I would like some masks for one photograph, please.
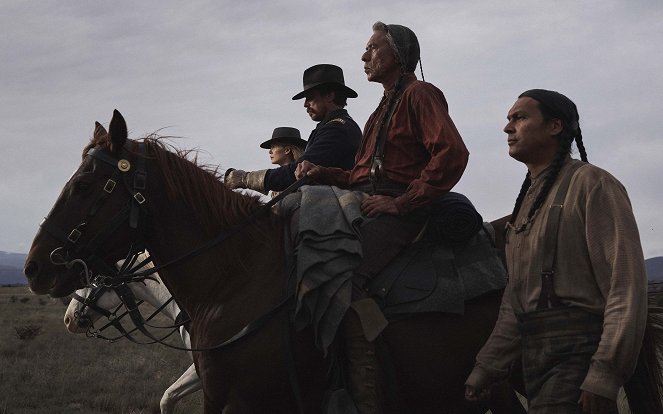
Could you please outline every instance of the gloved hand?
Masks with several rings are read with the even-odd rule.
[[[264,181],[267,170],[262,170],[251,172],[246,172],[242,170],[230,169],[226,172],[225,179],[225,184],[229,189],[242,188],[247,188],[264,193],[265,194]]]
[[[246,188],[245,182],[247,173],[245,171],[236,169],[230,168],[225,174],[224,182],[227,187],[231,189],[240,188]]]

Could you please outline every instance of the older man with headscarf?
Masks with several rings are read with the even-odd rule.
[[[373,33],[361,58],[368,81],[382,83],[385,92],[377,108],[369,118],[364,128],[362,145],[357,155],[356,164],[351,171],[320,167],[305,161],[297,169],[296,176],[310,175],[320,183],[366,192],[370,194],[361,205],[362,215],[375,218],[360,228],[363,258],[354,275],[353,302],[366,298],[364,284],[374,277],[420,233],[429,215],[427,206],[450,191],[459,180],[466,166],[469,154],[448,112],[448,105],[442,92],[432,84],[417,80],[414,70],[420,59],[419,43],[413,31],[404,26],[378,22],[373,25]],[[376,393],[376,363],[373,344],[365,338],[358,314],[347,311],[343,326],[350,365],[350,387],[360,414],[381,412]]]

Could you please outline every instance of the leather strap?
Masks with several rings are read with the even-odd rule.
[[[388,108],[386,113],[382,120],[379,131],[373,154],[371,166],[369,174],[369,180],[372,186],[373,194],[375,194],[378,184],[383,177],[383,172],[384,150],[387,137],[389,123],[402,96],[403,90],[397,85],[394,94],[390,100]]]
[[[565,178],[561,181],[550,209],[543,242],[543,258],[541,276],[541,291],[537,307],[537,309],[547,309],[562,306],[561,301],[554,291],[554,272],[556,261],[556,253],[558,242],[559,225],[564,202],[569,188],[570,183],[578,168],[584,164],[578,163],[574,163],[569,166],[569,171]]]

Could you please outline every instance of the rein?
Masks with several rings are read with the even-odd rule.
[[[111,288],[119,295],[122,304],[116,308],[114,312],[110,312],[95,305],[95,308],[89,307],[95,310],[100,309],[102,314],[108,318],[109,322],[97,330],[93,331],[89,328],[86,334],[90,337],[107,340],[113,342],[125,337],[134,343],[141,345],[159,343],[172,349],[187,351],[209,351],[224,348],[235,343],[246,336],[262,327],[269,319],[285,307],[293,298],[292,294],[288,295],[278,304],[269,311],[251,322],[230,338],[214,346],[203,348],[192,348],[182,347],[163,342],[181,327],[190,322],[188,315],[184,318],[177,318],[175,325],[169,326],[154,326],[146,323],[158,314],[173,298],[171,298],[145,320],[139,310],[139,306],[143,301],[136,301],[135,296],[127,284],[123,284]],[[150,331],[145,328],[146,325],[155,328],[172,329],[170,333],[160,338],[155,337]],[[101,332],[111,326],[120,332],[120,336],[113,338],[102,336]],[[128,314],[135,327],[128,332],[119,321]],[[133,338],[131,334],[138,331],[153,341],[151,342],[140,342]],[[127,310],[119,316],[115,316],[123,304]],[[85,303],[86,299],[74,294],[76,299]],[[100,289],[107,289],[103,285]]]
[[[103,308],[97,305],[97,301],[102,294],[109,290],[114,290],[119,295],[116,289],[103,286],[92,287],[87,297],[83,297],[75,293],[73,295],[74,299],[81,303],[80,309],[76,310],[74,314],[75,318],[81,321],[89,320],[88,314],[88,309],[94,311],[107,318],[109,322],[96,330],[93,326],[87,327],[86,336],[113,342],[125,337],[134,343],[142,345],[161,343],[189,322],[188,316],[182,311],[176,317],[175,325],[165,326],[160,326],[152,325],[147,323],[152,319],[174,300],[172,296],[161,305],[149,316],[144,320],[143,324],[156,329],[172,329],[167,335],[163,336],[157,341],[145,342],[140,342],[130,335],[140,329],[136,327],[127,331],[122,324],[121,320],[132,312],[127,310],[118,315],[118,313],[125,303],[123,302],[112,311]],[[114,327],[120,334],[120,336],[112,337],[106,337],[101,333],[109,327]],[[137,309],[144,301],[141,300],[135,301]]]
[[[222,233],[195,249],[185,254],[162,265],[156,266],[144,271],[132,273],[133,276],[141,278],[155,273],[165,268],[179,263],[197,256],[214,247],[226,239],[238,233],[246,227],[254,222],[262,215],[271,211],[271,208],[284,198],[297,190],[302,186],[310,183],[313,180],[308,176],[304,176],[281,192],[240,223],[232,227],[226,232]],[[139,264],[142,265],[151,260],[149,258]]]

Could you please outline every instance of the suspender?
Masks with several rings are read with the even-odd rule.
[[[397,87],[395,92],[389,103],[389,107],[382,120],[374,149],[372,161],[369,175],[369,179],[373,190],[373,194],[375,194],[379,183],[383,177],[383,172],[382,170],[384,158],[384,149],[387,138],[388,128],[389,123],[402,96],[403,90]]]
[[[541,292],[537,306],[537,310],[563,306],[554,289],[554,274],[556,255],[558,240],[559,224],[564,202],[569,188],[570,182],[578,168],[584,164],[578,163],[574,163],[569,166],[570,171],[561,182],[551,206],[544,235],[543,246],[543,259],[541,275]]]

